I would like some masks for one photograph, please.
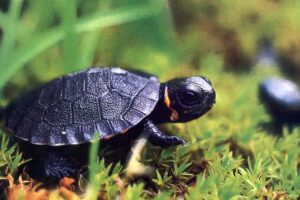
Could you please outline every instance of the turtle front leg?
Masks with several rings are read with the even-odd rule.
[[[149,120],[145,122],[144,127],[144,132],[149,135],[148,141],[152,144],[157,146],[164,147],[162,148],[172,145],[186,145],[186,142],[182,139],[179,137],[175,136],[171,136],[164,134],[162,130],[157,127],[151,120]]]

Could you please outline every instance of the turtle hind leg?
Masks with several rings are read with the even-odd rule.
[[[162,147],[167,147],[173,145],[186,145],[186,143],[184,140],[177,136],[173,136],[165,135],[162,130],[157,127],[151,120],[147,120],[144,125],[144,129],[145,133],[149,135],[148,141],[154,145]]]
[[[48,148],[43,154],[40,158],[33,158],[32,162],[29,165],[29,174],[34,178],[40,180],[49,179],[58,181],[59,180],[64,177],[74,177],[76,173],[76,169],[75,168],[63,152],[56,149],[50,148]]]

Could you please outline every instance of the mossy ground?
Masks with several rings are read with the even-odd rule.
[[[300,127],[287,125],[278,127],[266,112],[257,95],[258,86],[263,77],[275,75],[283,76],[281,71],[276,67],[256,66],[248,60],[255,55],[256,40],[263,36],[272,36],[285,37],[275,29],[268,29],[272,34],[267,33],[263,23],[270,24],[272,17],[289,16],[286,12],[276,16],[264,13],[259,9],[258,15],[248,15],[250,19],[259,19],[258,22],[246,21],[257,25],[252,27],[254,31],[246,35],[248,28],[239,22],[245,21],[246,13],[256,13],[243,3],[229,9],[230,3],[214,4],[205,1],[201,4],[191,0],[186,5],[191,7],[180,7],[181,3],[171,4],[172,10],[168,10],[165,1],[146,1],[142,3],[131,0],[119,2],[115,1],[99,2],[95,0],[87,4],[82,1],[55,1],[50,5],[40,1],[29,1],[23,5],[21,0],[11,0],[9,12],[1,12],[0,23],[2,30],[0,54],[1,58],[0,67],[1,105],[5,106],[23,93],[46,81],[65,73],[82,69],[86,66],[99,65],[109,66],[116,65],[129,69],[136,69],[155,74],[163,81],[177,76],[204,75],[210,79],[216,91],[217,97],[215,106],[209,113],[197,120],[188,123],[163,125],[163,129],[168,133],[181,136],[189,143],[187,147],[180,146],[161,149],[147,143],[140,155],[133,158],[128,171],[125,164],[118,163],[125,158],[116,156],[123,149],[107,148],[100,152],[100,159],[97,159],[97,142],[92,147],[90,152],[89,177],[81,176],[78,180],[66,179],[58,185],[50,185],[35,182],[25,175],[16,178],[16,173],[23,161],[15,146],[8,144],[8,135],[4,136],[4,131],[1,132],[0,167],[2,197],[9,192],[11,199],[41,199],[45,197],[52,199],[114,199],[118,197],[126,199],[152,198],[157,199],[168,199],[182,197],[190,199],[300,199],[299,155]],[[233,46],[245,55],[235,53],[229,45],[215,39],[225,35],[211,34],[211,30],[230,31],[239,41]],[[191,20],[182,27],[179,18],[183,12]],[[216,7],[224,18],[208,15],[216,12]],[[282,3],[282,10],[286,11],[290,3]],[[236,8],[235,17],[226,11]],[[267,5],[255,3],[256,7],[263,9]],[[143,171],[145,177],[132,178]],[[171,11],[176,27],[171,22]],[[226,45],[219,52],[218,46]],[[277,7],[268,8],[279,12]],[[11,23],[3,23],[8,19]],[[277,46],[281,44],[279,39]]]

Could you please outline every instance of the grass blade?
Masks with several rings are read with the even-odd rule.
[[[76,1],[74,0],[64,0],[60,1],[56,1],[58,2],[58,13],[59,11],[61,17],[62,23],[61,25],[65,35],[63,42],[63,46],[64,64],[63,62],[64,69],[68,69],[70,71],[74,71],[78,69],[78,56],[77,52],[78,42],[77,38],[76,27],[75,28],[77,18],[76,13]]]
[[[87,66],[91,65],[98,46],[101,33],[95,32],[90,32],[85,35],[83,39],[82,39],[84,44],[80,50],[79,65],[80,66]]]
[[[5,13],[1,12],[0,13],[0,28],[4,29],[2,28],[4,27],[6,22],[7,22],[7,15]]]
[[[121,24],[136,20],[138,20],[152,16],[161,12],[161,9],[158,9],[154,3],[150,5],[141,5],[128,8],[124,8],[116,9],[112,11],[108,12],[102,12],[81,18],[76,25],[76,32],[81,33],[90,31],[94,31],[98,29]],[[51,30],[39,35],[35,37],[29,42],[18,49],[12,59],[11,63],[8,63],[6,67],[0,68],[1,79],[0,80],[0,88],[2,88],[12,75],[28,62],[40,53],[44,51],[58,42],[65,38],[65,34],[61,27],[56,27]]]
[[[89,183],[90,183],[86,193],[85,195],[85,199],[90,200],[96,200],[98,192],[101,186],[102,185],[98,184],[98,179],[97,175],[99,166],[98,167],[98,162],[97,157],[98,159],[98,153],[100,141],[100,138],[99,133],[95,133],[94,138],[93,136],[93,141],[90,148],[89,157]]]
[[[24,1],[20,0],[12,0],[9,8],[8,15],[4,17],[6,17],[6,22],[2,21],[2,26],[3,32],[2,41],[0,47],[0,67],[1,69],[6,68],[6,65],[9,61],[12,54],[11,53],[12,50],[15,42],[16,33],[17,33],[16,29],[17,29],[18,20],[21,10],[22,2]]]
[[[153,4],[143,5],[134,6],[123,8],[115,9],[112,11],[108,11],[94,14],[84,18],[82,18],[79,22],[76,27],[78,33],[86,32],[95,30],[95,29],[107,27],[121,24],[149,17],[159,13],[163,10],[161,9],[152,3]]]

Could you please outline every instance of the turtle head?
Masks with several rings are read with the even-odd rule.
[[[176,79],[173,79],[165,83],[162,87],[164,102],[165,105],[170,112],[169,120],[175,122],[184,122],[192,120],[198,118],[210,110],[215,102],[216,95],[214,90],[210,82],[206,77],[200,76],[194,76],[192,77]]]

